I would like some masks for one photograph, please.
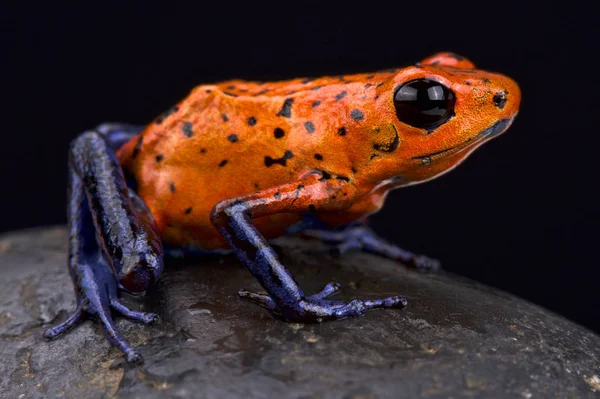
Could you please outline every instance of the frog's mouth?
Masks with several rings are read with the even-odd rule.
[[[420,161],[424,163],[428,163],[441,158],[456,154],[485,140],[496,136],[505,131],[511,124],[516,116],[516,113],[512,116],[498,121],[493,125],[482,131],[478,134],[455,146],[443,150],[428,154],[414,157],[411,159]]]

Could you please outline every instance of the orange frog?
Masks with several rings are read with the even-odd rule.
[[[298,322],[316,322],[360,315],[373,308],[405,307],[407,301],[401,296],[373,300],[333,301],[326,298],[341,288],[329,282],[319,294],[305,295],[266,240],[282,235],[300,233],[334,243],[341,252],[357,247],[420,268],[437,268],[437,261],[405,251],[381,239],[365,226],[365,218],[380,209],[390,189],[430,180],[454,168],[477,147],[507,130],[517,114],[521,95],[516,83],[503,75],[477,70],[469,60],[451,53],[440,53],[410,67],[363,74],[315,78],[302,78],[273,83],[235,80],[193,88],[189,96],[143,128],[120,124],[104,124],[77,137],[71,144],[69,163],[69,266],[77,297],[78,308],[65,322],[46,331],[45,337],[54,338],[91,316],[102,324],[110,341],[125,353],[128,361],[139,361],[142,357],[119,335],[111,316],[111,310],[147,324],[157,320],[157,315],[130,310],[119,301],[119,291],[142,292],[158,279],[163,269],[163,243],[169,248],[179,247],[187,251],[232,251],[264,287],[266,294],[240,291],[239,296],[265,307],[282,319]]]

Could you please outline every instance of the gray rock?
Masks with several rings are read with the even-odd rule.
[[[314,325],[291,324],[274,319],[265,310],[236,298],[238,288],[259,290],[258,284],[233,256],[167,262],[167,271],[156,288],[142,298],[127,296],[126,301],[133,308],[160,313],[163,323],[148,327],[120,319],[117,324],[130,343],[139,348],[145,359],[144,365],[134,367],[123,364],[121,353],[109,346],[100,327],[89,321],[65,336],[49,343],[41,336],[45,327],[65,319],[76,305],[66,267],[66,230],[59,227],[17,232],[0,237],[0,352],[0,397],[5,398],[67,397],[72,398],[396,398],[600,398],[600,337],[571,322],[513,296],[446,273],[424,274],[409,270],[397,263],[366,254],[352,253],[336,259],[318,242],[286,238],[275,241],[284,261],[307,292],[313,292],[329,281],[338,281],[345,285],[341,298],[405,294],[410,302],[405,310],[377,310],[362,317]]]

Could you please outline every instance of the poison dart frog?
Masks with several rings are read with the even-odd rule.
[[[338,283],[328,283],[318,294],[305,294],[269,244],[269,239],[288,234],[303,234],[324,239],[342,251],[357,248],[423,268],[435,268],[436,261],[402,249],[381,239],[367,227],[365,218],[381,208],[389,190],[431,180],[456,167],[476,148],[505,131],[512,124],[520,105],[520,89],[511,78],[477,69],[470,60],[452,53],[439,53],[411,66],[372,73],[287,80],[275,83],[234,80],[195,87],[188,96],[144,127],[113,123],[103,124],[76,137],[70,145],[69,168],[68,230],[69,234],[68,265],[77,298],[77,309],[66,321],[45,331],[46,338],[56,338],[89,317],[102,324],[110,342],[124,352],[128,362],[141,361],[141,355],[126,342],[113,323],[112,311],[134,320],[149,324],[159,319],[155,314],[131,310],[119,301],[119,292],[139,293],[148,289],[163,273],[165,248],[207,252],[232,252],[260,283],[266,293],[239,291],[239,297],[264,307],[283,320],[306,323],[358,316],[375,308],[402,308],[408,303],[402,295],[370,300],[334,301],[326,298],[341,289]]]

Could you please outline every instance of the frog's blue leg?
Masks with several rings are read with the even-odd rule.
[[[77,297],[77,307],[74,313],[63,323],[45,331],[45,337],[52,339],[66,332],[88,318],[93,318],[102,325],[110,342],[125,353],[128,361],[140,361],[141,357],[124,339],[116,329],[112,316],[112,310],[134,320],[149,324],[157,320],[155,314],[132,311],[119,302],[119,292],[122,287],[131,292],[141,292],[151,285],[159,276],[163,268],[162,248],[151,214],[136,194],[127,187],[123,173],[111,145],[110,132],[89,131],[72,141],[69,160],[69,192],[68,215],[69,243],[68,264]]]
[[[331,295],[340,289],[339,284],[333,283],[327,284],[321,292],[311,296],[306,296],[285,266],[280,263],[277,254],[251,222],[251,218],[284,212],[306,212],[312,209],[335,205],[323,193],[340,193],[339,197],[345,197],[351,187],[343,181],[326,182],[324,178],[312,180],[308,178],[299,182],[285,185],[246,196],[219,202],[210,214],[213,223],[229,244],[238,258],[258,280],[268,295],[241,290],[238,295],[243,298],[271,310],[274,314],[286,320],[306,323],[337,319],[361,315],[372,309],[381,308],[406,307],[406,299],[400,295],[381,299],[365,300],[356,299],[349,302],[325,300],[327,296]],[[340,202],[339,207],[346,206]]]
[[[368,227],[365,225],[350,226],[343,230],[315,230],[309,229],[302,231],[303,236],[320,239],[328,243],[333,245],[333,252],[339,254],[343,254],[353,249],[358,249],[367,252],[383,256],[393,260],[398,260],[407,265],[423,271],[431,271],[440,269],[440,262],[435,259],[429,258],[425,256],[412,253],[386,241],[380,237]]]

